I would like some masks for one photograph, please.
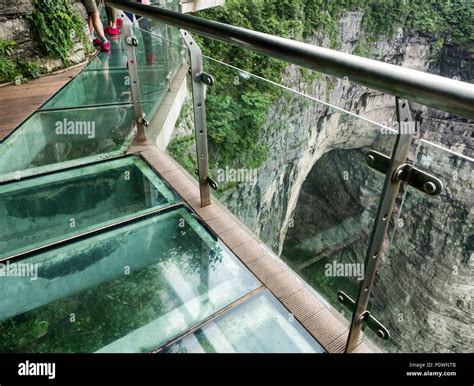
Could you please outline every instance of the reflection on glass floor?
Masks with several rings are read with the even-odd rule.
[[[188,335],[181,340],[162,351],[169,353],[307,353],[324,352],[324,350],[299,323],[294,320],[288,312],[269,291],[266,290],[206,325],[193,334]]]
[[[0,186],[0,228],[2,232],[0,239],[0,258],[6,257],[94,229],[176,203],[179,199],[160,178],[155,175],[141,158],[134,156],[126,156],[118,159],[28,179],[13,182]]]
[[[56,94],[56,97],[44,104],[41,110],[51,110],[69,108],[75,108],[89,106],[102,106],[122,104],[132,102],[132,97],[130,85],[131,81],[128,70],[111,70],[102,69],[96,71],[88,70],[81,73],[71,82]],[[139,72],[140,93],[143,102],[151,102],[159,100],[165,90],[163,80],[165,77],[162,67],[154,65],[147,68],[141,68]],[[92,62],[95,67],[97,63]]]
[[[79,163],[83,164],[105,158],[119,155],[125,153],[134,136],[134,112],[132,104],[116,106],[36,112],[28,119],[1,144],[0,161],[0,182],[24,177],[74,165]]]
[[[22,264],[37,264],[38,279],[16,278],[1,280],[0,321],[0,352],[91,352],[99,350],[110,352],[140,352],[152,350],[261,285],[235,257],[218,244],[186,209],[179,209],[159,216],[153,216],[81,241],[23,260]]]
[[[47,110],[70,107],[94,106],[99,105],[101,106],[110,104],[127,103],[131,103],[130,81],[130,77],[127,69],[119,71],[109,71],[105,70],[95,71],[82,71],[76,78],[57,93],[55,97],[42,106],[41,110]]]
[[[124,48],[119,48],[115,50],[111,50],[109,53],[105,53],[101,55],[98,55],[94,58],[93,58],[85,69],[85,71],[95,71],[100,70],[104,68],[111,70],[127,70],[127,59],[126,52]]]
[[[127,57],[125,48],[118,48],[107,53],[103,53],[94,57],[83,71],[95,71],[104,69],[113,70],[127,70]],[[160,54],[162,50],[161,44],[154,44],[152,53],[148,55],[146,50],[138,48],[136,50],[137,60],[139,64],[140,68],[154,68],[159,69],[167,64],[167,59],[162,57]],[[155,56],[151,56],[153,53]]]
[[[73,242],[14,263],[32,274],[24,277],[7,277],[0,281],[0,352],[149,352],[177,338],[191,328],[260,287],[260,283],[220,242],[216,241],[186,208],[177,208],[163,214],[151,215],[118,228],[101,232],[89,238]],[[260,292],[203,327],[196,335],[203,334],[210,340],[209,352],[216,350],[220,352],[322,352],[321,348],[277,300],[267,292]],[[196,348],[188,335],[180,344],[180,351],[184,347],[194,352]]]

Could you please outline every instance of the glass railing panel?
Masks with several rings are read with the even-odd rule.
[[[151,25],[150,28],[154,34],[159,36],[163,41],[161,44],[163,49],[161,57],[166,58],[170,80],[172,79],[177,70],[181,65],[183,61],[183,51],[187,51],[183,44],[180,29],[155,20],[150,20]],[[154,5],[176,12],[182,12],[181,0],[168,0],[166,1],[152,0],[150,5]]]
[[[465,156],[429,142],[421,141],[414,164],[418,168],[440,179],[445,187],[439,196],[432,197],[409,186],[406,193],[395,225],[389,250],[380,267],[371,300],[371,313],[391,332],[391,339],[387,341],[373,338],[373,342],[383,350],[397,352],[473,352],[474,340],[472,300],[474,296],[474,281],[473,258],[474,234],[472,229],[474,200],[474,159]]]
[[[141,98],[145,102],[144,107],[146,116],[153,116],[158,106],[168,91],[176,73],[183,63],[183,57],[184,49],[180,41],[174,42],[168,39],[168,33],[162,32],[163,28],[166,32],[169,29],[155,26],[157,25],[144,18],[138,21],[137,26],[133,28],[134,35],[139,39],[139,44],[136,51]]]
[[[15,179],[19,179],[33,174],[37,174],[79,164],[83,164],[120,155],[125,153],[134,136],[134,113],[133,106],[125,105],[115,106],[48,111],[40,111],[34,114],[19,127],[1,144],[0,163],[0,182]]]
[[[168,70],[172,79],[174,73],[180,67],[183,61],[183,53],[180,51],[188,51],[184,46],[181,35],[180,29],[161,23],[158,21],[152,20],[149,27],[155,35],[158,35],[163,41],[161,45],[162,46],[161,57],[166,58]]]
[[[153,115],[155,110],[167,91],[166,66],[166,58],[163,54],[163,40],[152,32],[148,19],[143,19],[138,22],[141,27],[133,27],[134,36],[140,39],[138,48],[136,52],[138,68],[138,75],[140,87],[141,100],[149,102],[148,106],[144,108],[145,115],[149,117]]]
[[[170,10],[177,12],[181,12],[181,0],[149,0],[146,4],[150,5],[165,9]],[[108,22],[107,15],[104,7],[100,7],[100,11],[102,23],[106,26]],[[117,14],[119,18],[123,18],[125,16],[130,20],[137,18],[131,13],[125,13],[121,12]],[[139,15],[138,18],[141,18]]]
[[[158,7],[177,12],[181,12],[181,0],[150,0],[150,5],[158,6]]]
[[[166,146],[166,152],[174,159],[194,178],[198,181],[197,168],[196,141],[193,110],[192,93],[192,86],[191,77],[187,75],[186,79],[188,92],[183,102],[180,113],[175,123],[175,128],[170,137],[162,141]]]
[[[288,312],[269,291],[265,290],[264,292],[254,296],[247,301],[207,324],[198,330],[163,350],[167,353],[321,353],[325,351],[298,322],[290,317]]]
[[[219,200],[317,292],[328,305],[344,315],[347,325],[352,313],[338,302],[337,293],[342,290],[355,299],[364,273],[364,264],[370,232],[385,177],[367,167],[364,154],[370,149],[390,154],[395,138],[391,129],[220,62],[205,57],[205,70],[216,78],[215,85],[207,89],[206,107],[209,145],[210,175],[221,186],[214,193]],[[192,173],[195,157],[194,132],[187,137],[172,141],[167,150]],[[191,117],[192,110],[184,114]]]
[[[128,156],[113,160],[55,173],[0,185],[0,228],[2,232],[0,239],[0,258],[4,258],[26,250],[30,250],[75,235],[86,232],[154,210],[165,207],[178,202],[178,197],[153,171],[140,157]]]
[[[0,352],[146,352],[159,347],[243,296],[259,287],[258,282],[235,256],[217,242],[189,211],[183,208],[135,222],[59,248],[18,261],[34,273],[28,277],[9,277],[0,281]]]

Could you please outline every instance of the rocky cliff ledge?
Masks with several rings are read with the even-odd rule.
[[[30,60],[38,60],[46,72],[51,72],[65,67],[64,63],[59,59],[44,58],[38,50],[30,35],[30,27],[25,17],[33,12],[32,0],[5,0],[0,3],[0,38],[14,40],[17,44],[14,54],[14,58],[19,57]],[[77,41],[68,59],[72,65],[85,61],[86,57],[84,47],[82,43]],[[74,6],[85,18],[85,13],[81,4],[75,2]]]

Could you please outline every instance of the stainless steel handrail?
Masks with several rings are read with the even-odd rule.
[[[203,36],[279,59],[317,71],[340,78],[347,78],[351,81],[358,84],[435,108],[474,119],[474,85],[468,83],[361,57],[296,41],[217,22],[156,7],[123,0],[105,0],[108,5],[162,22]]]

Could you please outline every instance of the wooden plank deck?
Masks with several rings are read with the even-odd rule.
[[[49,97],[55,93],[79,73],[87,63],[83,64],[56,74],[48,75],[18,86],[14,85],[9,85],[0,87],[0,141],[4,138],[30,115],[38,109]]]
[[[214,198],[211,206],[200,208],[200,197],[198,183],[184,169],[169,156],[151,143],[135,144],[129,149],[129,153],[140,153],[155,169],[181,196],[184,200],[218,236],[227,246],[268,289],[279,299],[288,310],[329,353],[343,353],[348,335],[348,328],[322,303],[313,294],[295,274],[259,240],[232,214]],[[361,353],[373,351],[362,341],[355,352]]]

